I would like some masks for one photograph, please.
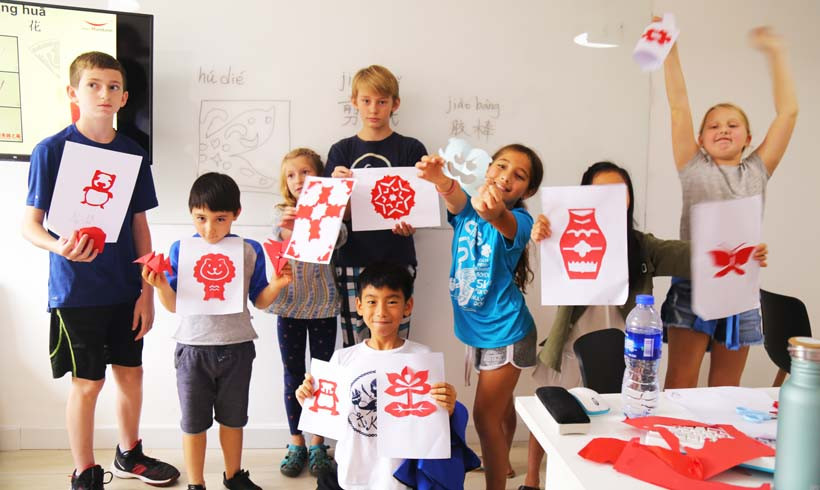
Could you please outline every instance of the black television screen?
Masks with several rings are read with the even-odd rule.
[[[59,131],[76,119],[78,110],[72,107],[66,93],[69,65],[76,56],[86,51],[102,51],[114,56],[122,63],[127,75],[126,89],[129,93],[127,104],[118,113],[116,123],[118,131],[129,136],[144,147],[150,161],[152,157],[152,99],[153,15],[0,0],[0,160],[27,161],[34,146],[42,139]]]

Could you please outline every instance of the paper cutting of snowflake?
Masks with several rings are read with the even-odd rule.
[[[407,180],[402,179],[400,176],[386,175],[377,181],[371,191],[371,202],[376,212],[386,219],[392,219],[396,220],[409,215],[415,204],[415,191]]]

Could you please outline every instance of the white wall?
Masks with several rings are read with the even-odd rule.
[[[773,114],[768,76],[762,56],[745,46],[745,31],[760,23],[770,23],[787,36],[802,110],[792,144],[769,187],[764,234],[770,246],[770,266],[763,276],[763,287],[803,298],[816,324],[820,317],[811,281],[820,273],[820,259],[803,248],[819,239],[810,214],[819,208],[820,200],[810,187],[820,180],[820,172],[811,159],[820,149],[812,134],[820,129],[813,80],[818,80],[820,6],[812,1],[691,1],[621,2],[616,9],[611,2],[519,2],[503,7],[464,1],[444,3],[421,2],[385,4],[381,2],[327,3],[287,7],[284,3],[240,2],[231,11],[208,11],[202,3],[142,1],[144,12],[155,14],[155,173],[162,207],[149,213],[155,249],[166,251],[172,241],[190,232],[184,202],[195,173],[196,115],[200,100],[239,96],[291,100],[291,146],[309,145],[324,153],[334,140],[353,133],[353,128],[340,126],[335,84],[339,74],[376,61],[392,68],[402,77],[403,110],[398,131],[420,137],[431,151],[444,144],[449,126],[443,111],[448,95],[474,94],[501,99],[506,111],[497,134],[487,140],[488,150],[515,139],[534,145],[546,162],[546,185],[574,185],[587,164],[606,157],[626,165],[634,175],[640,224],[660,237],[676,237],[681,198],[672,160],[662,75],[644,76],[629,59],[630,46],[652,11],[674,11],[682,31],[681,54],[696,118],[713,102],[730,98],[748,111],[757,143]],[[0,278],[0,374],[0,449],[67,447],[63,414],[69,379],[52,380],[47,356],[48,328],[46,305],[47,254],[26,244],[17,232],[25,197],[27,164],[0,164],[0,201],[9,212],[9,228],[2,247],[8,263]],[[459,389],[459,398],[471,406],[474,388],[463,388],[463,347],[453,336],[447,284],[450,230],[420,230],[415,238],[420,263],[412,337],[446,353],[448,379]],[[144,350],[146,381],[142,428],[148,445],[155,447],[179,446],[177,405],[170,335],[177,322],[157,304],[157,318]],[[247,447],[279,447],[286,443],[287,429],[281,398],[281,367],[272,316],[256,311],[254,324],[260,336],[252,384]],[[198,65],[205,63],[240,66],[259,76],[241,94],[204,88],[195,82]],[[614,50],[594,51],[563,43],[587,25],[623,25],[624,47]],[[776,370],[761,347],[753,348],[742,383],[748,386],[769,386]],[[97,411],[98,444],[115,444],[112,390],[105,389]],[[258,48],[233,55],[232,43],[249,43],[239,32],[254,15],[278,34],[252,33]],[[540,289],[536,282],[527,296],[542,340],[546,335],[555,309],[539,306]],[[263,210],[258,220],[239,222],[236,233],[261,240],[267,232]],[[223,21],[237,32],[210,31],[211,37],[191,36],[191,28]],[[244,205],[267,210],[274,197],[250,195]],[[525,372],[516,394],[531,394],[535,387]],[[316,104],[298,86],[316,82]],[[662,301],[669,281],[657,280],[656,299]],[[66,2],[85,7],[106,8],[105,1]],[[380,49],[368,41],[370,35],[391,40]],[[345,37],[329,35],[342,25]],[[278,14],[280,9],[291,9],[286,19]],[[418,55],[403,51],[415,47]]]

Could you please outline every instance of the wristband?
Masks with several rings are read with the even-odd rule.
[[[446,191],[437,191],[442,197],[446,197],[454,193],[456,188],[456,183],[455,179],[451,179],[451,183],[449,187]]]

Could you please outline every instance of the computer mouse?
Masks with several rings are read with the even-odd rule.
[[[601,395],[592,389],[584,387],[576,387],[568,390],[580,403],[588,415],[601,415],[609,412],[610,408]]]

